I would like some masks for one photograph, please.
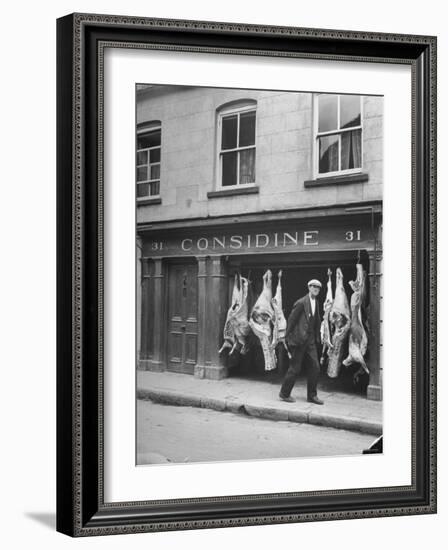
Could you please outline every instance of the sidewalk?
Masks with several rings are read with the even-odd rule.
[[[137,398],[151,400],[155,402],[174,405],[198,407],[243,414],[266,419],[306,423],[367,433],[375,435],[382,435],[382,402],[367,400],[364,396],[340,393],[331,393],[320,389],[319,396],[324,402],[323,406],[311,404],[306,401],[306,385],[297,383],[291,395],[296,399],[296,403],[285,403],[278,399],[279,385],[263,381],[257,381],[240,378],[228,378],[220,380],[198,379],[191,375],[163,372],[137,371]]]

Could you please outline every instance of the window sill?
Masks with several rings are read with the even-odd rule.
[[[223,189],[216,191],[212,191],[207,193],[207,198],[216,198],[234,196],[240,195],[255,194],[259,193],[259,186],[248,186],[246,187],[242,186],[238,187],[229,189]]]
[[[150,205],[157,205],[162,203],[162,201],[161,197],[155,197],[153,198],[141,198],[137,199],[137,206]]]
[[[334,176],[323,177],[319,177],[313,180],[307,180],[303,183],[306,188],[313,187],[320,187],[334,185],[342,185],[367,182],[369,178],[368,173],[356,173],[354,174],[350,174]]]

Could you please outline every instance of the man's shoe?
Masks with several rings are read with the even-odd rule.
[[[325,403],[316,396],[315,397],[307,398],[307,401],[311,403],[313,403],[318,405],[322,405]]]
[[[290,403],[296,402],[295,401],[295,399],[290,396],[285,396],[280,393],[279,394],[279,398],[283,401]]]

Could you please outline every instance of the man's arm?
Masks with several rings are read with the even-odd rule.
[[[320,345],[321,345],[321,335],[320,331],[322,320],[322,318],[320,314],[320,309],[319,311],[320,305],[319,303],[316,299],[316,303],[317,321],[317,325],[315,329],[316,338],[316,342]]]
[[[303,303],[299,302],[298,302],[294,307],[290,314],[289,318],[288,319],[285,337],[286,339],[290,333],[298,322],[301,314],[304,309]]]

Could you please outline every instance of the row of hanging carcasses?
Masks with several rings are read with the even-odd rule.
[[[282,290],[281,283],[282,271],[278,271],[278,281],[275,296],[272,292],[272,272],[268,269],[263,276],[263,288],[249,315],[248,306],[248,300],[249,280],[236,273],[235,278],[231,305],[228,311],[226,322],[224,328],[224,343],[219,352],[220,353],[227,348],[231,348],[229,353],[231,354],[238,349],[243,356],[248,352],[248,335],[251,330],[259,340],[262,348],[265,364],[265,370],[269,371],[276,368],[277,360],[275,350],[279,343],[283,343],[287,351],[285,339],[287,323],[283,313],[282,300]]]
[[[343,271],[338,267],[336,271],[336,290],[333,298],[331,277],[332,271],[328,270],[327,294],[324,304],[324,313],[321,328],[321,340],[323,345],[321,365],[328,356],[327,375],[332,378],[338,377],[342,364],[348,366],[354,363],[360,364],[360,368],[355,374],[355,381],[362,372],[369,372],[364,357],[366,353],[368,340],[363,320],[363,312],[366,295],[366,274],[361,264],[356,264],[357,278],[348,282],[353,291],[349,305],[343,282]],[[248,301],[249,281],[238,273],[235,277],[231,305],[228,312],[224,328],[224,343],[218,353],[222,353],[226,348],[230,348],[230,354],[237,350],[244,356],[248,350],[248,337],[251,330],[260,341],[265,361],[265,370],[269,371],[275,369],[277,364],[276,348],[281,343],[291,358],[285,339],[287,323],[283,313],[282,302],[281,269],[278,273],[278,282],[274,297],[272,291],[272,272],[268,269],[263,276],[263,289],[249,314]],[[348,356],[343,358],[348,338]]]

